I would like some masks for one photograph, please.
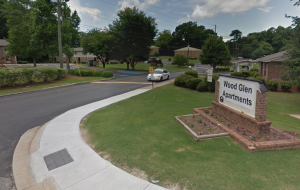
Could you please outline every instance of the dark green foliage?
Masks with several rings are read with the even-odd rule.
[[[270,80],[268,83],[268,88],[273,91],[276,91],[278,86],[278,85],[277,81],[273,80]]]
[[[199,58],[195,57],[191,57],[188,59],[193,60],[197,60]]]
[[[168,61],[171,61],[171,58],[168,58]]]
[[[232,76],[245,77],[247,76],[244,76],[242,72],[232,72],[231,75]]]
[[[290,83],[286,81],[281,81],[280,86],[280,88],[284,91],[289,91],[292,87],[291,83]]]
[[[230,71],[230,70],[229,66],[228,68],[224,67],[218,67],[214,69],[214,72],[226,71]]]
[[[299,91],[300,93],[300,84],[299,83],[296,87],[298,92]]]
[[[202,53],[201,53],[199,58],[201,62],[201,64],[209,64],[215,69],[217,65],[228,65],[228,64],[231,59],[230,54],[228,48],[224,42],[222,38],[215,36],[210,36],[205,42],[202,48]]]
[[[173,59],[172,65],[176,65],[181,66],[187,65],[186,64],[188,61],[187,57],[181,54],[177,54]]]
[[[254,78],[258,80],[259,80],[265,84],[266,82],[265,78],[261,77],[263,76],[258,76]]]
[[[27,64],[27,61],[18,61],[18,64]]]
[[[195,70],[190,69],[186,71],[185,74],[188,75],[192,76],[196,78],[198,78],[198,72]]]
[[[214,74],[212,77],[211,87],[211,91],[214,92],[215,90],[215,82],[218,80],[219,76]],[[209,91],[209,82],[207,82],[207,75],[204,79],[204,80],[207,84],[207,87]]]
[[[202,79],[196,78],[191,78],[193,79],[188,79],[187,82],[187,87],[193,90],[196,90],[196,88],[201,81],[202,83]]]
[[[188,79],[191,79],[195,77],[189,75],[183,74],[181,75],[180,75],[175,79],[174,84],[177,86],[183,87],[187,87],[187,84],[186,83]]]
[[[260,70],[257,68],[251,68],[250,71],[257,72]]]
[[[157,52],[155,52],[154,55],[155,57],[159,57],[160,54]]]
[[[197,86],[196,89],[201,92],[206,92],[210,89],[208,89],[208,85],[206,81],[204,81],[200,82]]]
[[[193,63],[189,63],[188,65],[193,67],[194,66],[196,65]]]
[[[49,68],[0,68],[0,87],[11,87],[15,86],[24,85],[33,82],[45,82],[50,81],[59,80],[63,78],[67,75],[67,70],[65,69]]]
[[[255,78],[259,76],[260,76],[258,72],[253,72],[252,71],[251,76]]]
[[[113,76],[113,72],[109,71],[92,70],[88,69],[74,69],[75,70],[71,70],[70,74],[78,76],[89,76],[100,77],[109,78]],[[80,70],[80,72],[78,71]]]

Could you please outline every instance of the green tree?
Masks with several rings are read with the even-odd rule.
[[[221,37],[214,36],[210,36],[205,42],[202,49],[202,53],[200,54],[200,58],[201,64],[209,64],[215,69],[217,65],[227,65],[231,58],[230,55],[227,45],[226,45]]]
[[[173,65],[183,66],[187,64],[188,60],[186,56],[182,54],[177,54],[174,58],[172,64]]]
[[[292,84],[297,86],[300,85],[300,34],[300,18],[296,16],[285,16],[288,18],[292,18],[293,20],[293,26],[295,27],[292,34],[293,39],[291,43],[288,47],[287,54],[288,60],[287,58],[284,62],[283,60],[283,66],[284,70],[281,71],[281,78],[284,80],[288,81]],[[300,1],[296,1],[294,5],[295,6],[300,6]]]
[[[73,13],[71,10],[64,1],[63,6],[62,23],[62,39],[63,51],[66,56],[66,63],[68,72],[70,72],[70,66],[69,61],[70,59],[74,54],[73,48],[78,47],[80,44],[79,25],[81,21],[79,16],[78,15],[76,9]]]
[[[109,33],[115,36],[116,38],[113,45],[113,50],[110,54],[110,57],[114,58],[119,60],[126,61],[127,65],[127,69],[129,69],[129,64],[133,70],[138,61],[148,59],[151,50],[150,47],[154,42],[154,38],[158,33],[156,21],[154,17],[146,16],[144,12],[139,10],[135,7],[133,8],[126,8],[118,12],[118,18],[113,23],[109,25]]]
[[[6,0],[0,0],[0,27],[1,25],[0,30],[0,39],[2,39],[7,38],[8,34],[8,27],[7,29],[6,22],[7,20],[5,16],[7,13],[4,8],[4,4],[8,1]]]
[[[262,57],[266,55],[268,55],[272,53],[273,53],[274,50],[272,46],[270,46],[272,45],[268,43],[263,41],[264,42],[261,42],[258,48],[254,51],[253,50],[252,57],[255,59]]]
[[[111,34],[105,31],[100,31],[97,29],[91,29],[93,30],[89,30],[86,34],[82,34],[81,39],[81,45],[83,48],[83,53],[85,54],[90,53],[96,55],[103,65],[105,69],[105,65],[109,59],[109,55],[112,50],[113,45],[112,42],[114,38],[115,37]]]
[[[163,30],[163,31],[158,33],[158,36],[155,42],[155,46],[161,47],[163,46],[167,46],[172,39],[172,35],[170,30]]]
[[[234,41],[241,39],[242,37],[242,32],[240,30],[236,29],[237,30],[233,30],[230,35],[232,38],[233,36],[233,40],[236,40]]]
[[[49,0],[37,0],[32,2],[28,0],[24,0],[20,1],[9,1],[4,5],[9,14],[6,15],[7,19],[7,25],[9,29],[7,41],[10,43],[7,47],[10,55],[17,55],[18,57],[25,58],[32,57],[35,68],[36,66],[36,60],[47,54],[53,50],[56,38],[56,18],[55,14],[56,8],[53,3]]]

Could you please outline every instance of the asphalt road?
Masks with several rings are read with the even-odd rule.
[[[14,150],[20,137],[28,130],[37,126],[41,126],[55,117],[71,109],[87,104],[137,89],[148,85],[142,84],[123,84],[109,83],[104,84],[87,83],[85,84],[79,84],[65,87],[61,87],[16,95],[0,97],[0,176],[0,184],[5,180],[11,179],[12,169],[12,159]],[[146,74],[133,75],[116,72],[114,74],[115,78],[108,81],[144,82],[148,82],[146,78]],[[184,72],[178,72],[176,73],[171,73],[171,80]]]

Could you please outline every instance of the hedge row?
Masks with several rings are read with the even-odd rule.
[[[185,72],[185,74],[180,75],[175,79],[174,84],[177,86],[193,89],[191,90],[197,90],[201,92],[205,92],[209,91],[209,84],[207,81],[207,75],[204,79],[204,80],[194,77],[197,76],[198,78],[198,72],[193,70],[189,70]],[[215,81],[219,80],[217,75],[213,75],[213,80],[211,86],[211,91],[214,92],[215,90]]]
[[[215,72],[222,71],[230,71],[230,68],[229,67],[227,68],[222,67],[218,68],[218,67],[214,69]]]
[[[0,68],[0,88],[3,87],[10,87],[24,85],[33,82],[37,83],[40,82],[46,82],[55,80],[59,80],[63,78],[67,75],[67,70],[65,69],[49,68]]]
[[[249,71],[235,72],[231,73],[232,76],[245,77],[247,78],[259,80],[265,84],[265,82],[266,82],[264,78],[259,75],[259,73],[253,70],[251,72],[251,70]]]
[[[75,69],[70,71],[71,74],[77,76],[90,76],[101,77],[108,78],[113,77],[113,72],[111,71],[103,71],[97,70],[81,69]]]

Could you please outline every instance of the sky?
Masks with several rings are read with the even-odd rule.
[[[246,37],[249,33],[262,31],[272,27],[276,27],[280,26],[287,27],[292,24],[291,19],[285,18],[285,14],[296,16],[300,15],[300,7],[294,6],[293,5],[295,1],[285,0],[70,0],[68,3],[72,10],[77,10],[81,19],[80,29],[83,31],[97,27],[98,28],[106,28],[113,20],[117,19],[117,12],[127,7],[136,7],[145,12],[147,16],[151,16],[155,18],[158,25],[159,32],[165,29],[171,30],[172,33],[177,26],[185,22],[192,21],[197,22],[198,25],[202,25],[210,29],[215,29],[215,24],[217,33],[225,39],[229,39],[229,36],[232,30],[239,29]]]

